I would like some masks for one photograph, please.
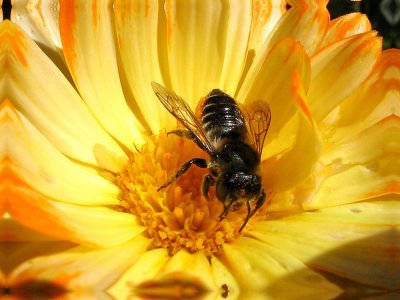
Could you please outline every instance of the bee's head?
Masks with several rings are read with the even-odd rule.
[[[243,172],[237,172],[233,173],[226,173],[222,175],[217,182],[216,191],[218,199],[224,202],[228,199],[235,201],[239,199],[256,199],[261,194],[262,188],[261,180],[260,176]]]

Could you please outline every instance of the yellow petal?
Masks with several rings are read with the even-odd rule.
[[[10,194],[8,205],[8,210],[11,216],[18,222],[30,228],[53,237],[91,246],[102,247],[108,247],[125,243],[143,232],[144,228],[138,225],[135,217],[128,213],[118,212],[108,208],[100,207],[86,207],[61,203],[49,200],[31,190],[21,187],[14,187]]]
[[[205,256],[201,253],[190,254],[184,251],[181,251],[169,257],[166,251],[160,249],[147,252],[122,278],[110,291],[114,296],[126,298],[135,296],[141,298],[182,298],[189,299],[204,295],[207,291],[211,291],[215,290],[213,279],[209,262]]]
[[[166,249],[161,248],[148,251],[141,255],[136,262],[131,265],[129,269],[108,291],[115,299],[128,299],[128,296],[132,295],[135,291],[134,287],[138,286],[142,283],[148,281],[153,280],[168,261],[170,258]]]
[[[400,204],[395,197],[393,202],[388,198],[373,203],[363,202],[310,212],[306,212],[296,215],[258,223],[255,228],[250,234],[259,240],[291,254],[302,261],[306,261],[313,268],[331,273],[369,285],[397,289],[399,285],[394,274],[398,274],[398,265],[396,261],[396,252],[399,247],[399,234],[395,227],[399,225]]]
[[[92,2],[84,1],[60,1],[60,29],[65,57],[73,78],[82,97],[97,119],[109,133],[128,148],[134,150],[134,144],[140,146],[144,141],[143,128],[127,105],[121,84],[118,67],[116,46],[114,38],[112,13],[110,0],[97,0]]]
[[[304,204],[304,207],[308,209],[313,209],[345,204],[372,198],[378,196],[393,193],[398,193],[399,189],[398,182],[398,177],[393,177],[383,178],[379,175],[372,172],[366,167],[359,165],[349,167],[337,174],[335,174],[323,179],[321,185],[310,201]]]
[[[33,0],[12,0],[11,20],[22,28],[29,36],[31,38],[40,44],[45,46],[55,52],[56,52],[62,47],[60,37],[58,22],[58,0],[47,0],[43,1]]]
[[[15,24],[5,21],[0,24],[0,74],[3,74],[8,81],[5,87],[0,93],[5,93],[10,100],[32,123],[52,143],[63,153],[78,160],[96,165],[96,160],[93,154],[93,147],[97,144],[103,145],[118,157],[125,157],[124,153],[113,139],[104,132],[68,81],[33,41],[29,40]]]
[[[72,292],[93,291],[100,291],[104,290],[112,284],[124,271],[126,267],[138,259],[144,253],[149,241],[145,239],[140,238],[122,246],[104,250],[90,251],[87,249],[80,247],[58,254],[47,256],[38,257],[27,261],[12,272],[10,279],[14,286],[26,282],[47,282],[58,286]]]
[[[223,298],[230,299],[237,299],[240,294],[240,286],[236,280],[234,275],[220,259],[216,256],[212,256],[210,263],[213,270],[214,278],[217,288],[219,287],[218,292]]]
[[[306,207],[313,208],[349,203],[371,198],[382,195],[393,193],[399,193],[400,189],[398,183],[400,178],[398,170],[400,165],[399,156],[400,143],[398,139],[400,127],[399,119],[395,117],[389,117],[366,130],[339,142],[332,141],[330,145],[326,143],[328,149],[321,158],[321,161],[324,165],[315,172],[318,179],[314,194],[305,204]],[[343,133],[338,135],[343,137]]]
[[[295,0],[289,2],[292,6],[284,16],[278,22],[268,43],[273,44],[285,37],[290,37],[301,43],[304,47],[308,55],[311,55],[317,51],[321,43],[327,29],[329,22],[329,15],[325,1]]]
[[[28,228],[21,225],[14,220],[7,214],[0,219],[0,243],[5,241],[9,242],[13,241],[20,242],[37,242],[42,243],[50,241],[54,241],[54,239],[48,236],[43,235],[37,232],[33,231]]]
[[[227,23],[223,29],[221,29],[227,32],[220,35],[226,35],[224,38],[225,40],[223,60],[223,64],[221,72],[221,78],[218,87],[231,95],[235,94],[242,73],[245,66],[245,62],[247,50],[250,45],[248,45],[250,32],[250,28],[252,21],[256,18],[251,11],[251,1],[231,1],[229,7],[226,9],[227,13]]]
[[[320,48],[340,40],[354,35],[363,33],[371,30],[371,25],[369,20],[367,16],[359,13],[351,13],[339,17],[335,19],[330,22],[322,44],[321,43]]]
[[[188,101],[195,103],[210,91],[219,86],[220,81],[223,68],[228,68],[228,61],[225,60],[224,55],[229,53],[227,41],[232,39],[231,32],[227,32],[227,26],[234,24],[228,20],[235,15],[235,10],[238,4],[229,9],[229,2],[218,2],[211,0],[203,1],[189,0],[187,1],[166,1],[167,42],[168,56],[168,60],[170,67],[170,76],[172,89]],[[243,26],[244,33],[241,33],[241,38],[249,28],[250,24],[249,20],[251,11],[245,8],[244,13],[249,15],[243,16],[244,24],[235,24],[238,26]],[[230,61],[231,64],[238,64],[244,67],[245,55],[242,57],[236,57],[234,62]],[[243,45],[234,47],[239,47],[239,52],[243,52]],[[237,82],[239,78],[237,78],[233,81]],[[234,73],[239,73],[237,69]]]
[[[294,291],[305,295],[320,294],[324,293],[331,296],[336,296],[340,293],[340,289],[334,285],[330,283],[323,277],[310,269],[299,260],[286,252],[282,251],[276,246],[274,247],[269,244],[250,238],[245,237],[224,246],[224,253],[223,260],[236,278],[243,290],[248,291],[265,291],[267,297],[270,292],[272,297],[283,293],[285,299],[291,299]]]
[[[372,72],[365,82],[344,101],[340,108],[340,116],[338,122],[338,126],[345,126],[353,124],[361,123],[364,128],[369,126],[383,118],[392,115],[400,116],[400,110],[399,112],[400,102],[400,51],[392,49],[383,51],[382,54]]]
[[[161,248],[148,251],[144,253],[138,259],[129,269],[108,291],[116,299],[127,299],[134,291],[133,287],[137,286],[141,283],[154,279],[160,271],[168,261],[169,257],[168,253],[166,249]]]
[[[297,107],[299,120],[298,123],[298,128],[295,141],[292,147],[279,155],[263,162],[262,167],[264,186],[273,193],[278,193],[287,190],[305,180],[313,170],[319,158],[321,150],[321,144],[318,133],[307,106],[304,101],[304,95],[299,76],[295,74],[291,89],[294,102]]]
[[[165,29],[165,21],[162,17],[162,9],[159,9],[159,5],[157,0],[149,1],[132,1],[116,0],[114,5],[117,36],[119,49],[121,54],[122,64],[129,87],[134,99],[131,99],[132,103],[132,108],[136,106],[141,118],[146,125],[154,134],[158,134],[161,129],[166,128],[171,128],[176,126],[176,122],[159,102],[156,98],[151,87],[151,81],[164,83],[163,74],[168,71],[166,55],[165,35],[163,30],[159,33],[160,28]]]
[[[250,102],[257,100],[264,100],[269,104],[272,114],[271,123],[267,140],[271,140],[282,128],[294,114],[296,110],[293,100],[292,91],[292,86],[293,74],[295,70],[299,72],[302,86],[307,90],[310,73],[309,61],[302,46],[290,39],[285,39],[274,45],[270,52],[264,52],[260,51],[254,61],[241,87],[237,97],[238,101],[243,103]]]
[[[38,256],[49,255],[67,250],[77,245],[69,242],[59,241],[52,239],[47,238],[47,240],[43,238],[35,241],[31,240],[29,242],[29,237],[26,241],[21,240],[17,242],[1,242],[0,260],[1,270],[9,274],[21,264],[25,261],[33,258]],[[38,237],[38,234],[30,230],[31,235]],[[26,233],[29,230],[25,229]]]
[[[216,290],[216,286],[213,279],[214,277],[208,260],[204,253],[200,252],[195,253],[191,254],[183,250],[181,250],[173,255],[164,267],[159,274],[159,278],[165,278],[177,276],[177,278],[181,278],[183,279],[201,283],[201,286],[207,290]]]
[[[160,286],[164,280],[164,291],[167,291],[168,281],[169,277],[171,285],[173,277],[177,281],[181,280],[182,287],[190,281],[190,276],[202,274],[200,278],[206,278],[210,276],[206,261],[202,258],[199,260],[195,257],[203,257],[200,255],[191,255],[184,252],[179,254],[176,258],[171,258],[165,249],[155,249],[145,253],[140,258],[109,291],[116,299],[124,299],[130,296],[143,293],[145,285],[153,282],[153,289],[157,286],[157,281]],[[212,294],[221,295],[225,294],[230,299],[236,299],[239,292],[239,288],[234,278],[227,268],[215,257],[211,257],[211,266],[213,274],[213,278],[207,279],[214,279],[217,288],[206,292],[208,296],[209,292],[212,300]],[[188,259],[192,263],[198,261],[198,263],[190,264],[190,268],[182,268],[182,265],[188,264]],[[178,276],[182,271],[185,275],[182,277]],[[206,267],[206,273],[204,273],[204,267]],[[148,289],[147,293],[152,293]],[[198,264],[199,268],[194,267]],[[196,269],[189,272],[192,268]],[[157,293],[153,290],[154,295]]]
[[[115,8],[116,23],[122,59],[129,85],[145,120],[154,133],[158,133],[160,129],[176,127],[176,122],[170,116],[156,98],[149,82],[154,81],[169,85],[169,71],[172,75],[171,83],[174,90],[194,107],[200,97],[204,96],[212,89],[218,87],[233,95],[240,79],[245,62],[248,38],[251,21],[251,1],[225,3],[220,7],[219,3],[209,1],[185,4],[179,3],[179,10],[175,8],[176,2],[167,2],[165,9],[167,20],[164,20],[163,10],[159,5],[158,1],[136,2],[117,1]],[[149,111],[153,112],[150,117]]]
[[[9,151],[7,143],[7,139],[10,135],[11,109],[11,105],[8,99],[0,97],[0,115],[0,137],[1,135],[0,144],[0,217],[3,218],[7,211],[6,205],[7,205],[9,189],[12,181],[10,168]],[[4,77],[0,74],[0,91],[4,81]]]
[[[249,39],[249,44],[248,48],[256,53],[260,49],[271,33],[274,27],[278,21],[286,11],[286,1],[280,0],[255,0],[253,2],[251,31]]]
[[[82,205],[115,205],[119,204],[118,195],[119,189],[109,181],[99,176],[99,171],[91,168],[85,167],[70,160],[44,138],[27,120],[10,106],[9,113],[9,130],[3,135],[9,152],[8,156],[11,162],[10,168],[18,177],[43,194],[53,199],[61,200],[65,202],[76,203]]]
[[[335,43],[323,49],[311,58],[311,63],[312,75],[310,88],[307,94],[307,99],[309,103],[312,114],[317,121],[321,120],[336,107],[354,90],[364,81],[372,70],[374,65],[378,59],[381,52],[381,38],[376,37],[376,32],[370,32],[363,34],[354,36]]]
[[[363,131],[358,131],[354,135],[348,130],[346,139],[344,138],[346,129],[342,129],[338,137],[333,137],[327,150],[321,158],[322,163],[326,166],[335,165],[337,169],[346,166],[353,166],[358,164],[367,166],[373,171],[379,173],[383,176],[385,175],[398,173],[394,166],[390,166],[391,161],[393,165],[398,161],[398,157],[400,146],[399,133],[400,135],[400,118],[394,117],[387,117]]]

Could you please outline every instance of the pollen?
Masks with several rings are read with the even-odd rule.
[[[192,141],[172,134],[160,133],[160,135],[152,137],[137,153],[132,153],[128,163],[123,171],[115,177],[115,183],[120,187],[120,198],[121,204],[119,209],[135,215],[141,224],[146,227],[146,235],[153,240],[152,248],[166,248],[171,255],[183,248],[192,253],[201,251],[208,255],[215,253],[220,249],[224,243],[228,243],[240,236],[239,229],[243,222],[246,212],[232,211],[221,221],[220,216],[223,210],[223,204],[215,195],[215,187],[210,187],[208,200],[201,193],[201,187],[204,176],[208,174],[208,170],[193,166],[181,176],[165,188],[159,188],[172,178],[183,164],[193,158],[208,158],[207,154],[203,151]]]

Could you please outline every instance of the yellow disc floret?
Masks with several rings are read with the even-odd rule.
[[[208,200],[201,193],[201,186],[204,175],[208,173],[208,169],[202,169],[194,166],[170,185],[160,190],[161,186],[170,179],[183,164],[194,157],[207,158],[207,153],[198,148],[194,142],[171,134],[162,133],[158,136],[151,138],[138,153],[132,154],[128,163],[123,171],[115,177],[115,183],[121,188],[120,199],[123,210],[137,216],[141,224],[147,228],[146,234],[153,239],[153,248],[164,247],[172,254],[181,249],[185,249],[190,252],[203,251],[208,255],[219,250],[223,244],[231,241],[239,236],[238,230],[243,222],[243,217],[246,212],[230,212],[226,218],[220,221],[220,215],[223,210],[223,203],[216,198],[214,188],[210,188]]]

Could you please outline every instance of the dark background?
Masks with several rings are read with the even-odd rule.
[[[360,12],[368,15],[372,25],[375,30],[379,31],[379,34],[384,38],[383,49],[392,48],[400,48],[400,4],[396,4],[396,0],[364,0],[360,1],[342,0],[330,0],[328,4],[328,8],[331,15],[331,20],[341,15],[353,12]],[[3,18],[8,19],[10,18],[11,6],[11,0],[3,0],[2,9],[3,7]]]
[[[9,19],[10,17],[11,6],[11,2],[10,1],[12,0],[3,0],[2,8],[3,12],[3,19]]]

